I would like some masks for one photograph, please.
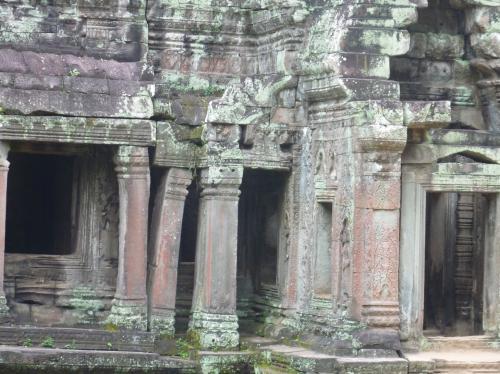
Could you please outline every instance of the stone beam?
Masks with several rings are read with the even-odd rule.
[[[146,146],[154,145],[156,140],[156,122],[147,120],[121,119],[97,118],[71,117],[49,116],[31,116],[1,115],[0,120],[0,140],[9,140],[85,144],[123,145]]]

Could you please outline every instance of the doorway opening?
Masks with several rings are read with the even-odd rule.
[[[6,253],[42,254],[49,255],[66,255],[74,252],[74,232],[76,225],[77,183],[74,183],[76,176],[74,172],[75,162],[75,156],[10,152],[9,157],[10,167],[8,179],[7,197],[6,232]]]
[[[283,245],[282,232],[284,198],[288,174],[274,171],[245,169],[241,186],[241,194],[238,207],[238,246],[237,299],[238,315],[240,323],[240,330],[253,329],[253,323],[275,306],[280,304],[280,297],[279,264],[283,261],[284,251],[280,250]]]
[[[187,331],[193,296],[195,277],[195,262],[196,252],[198,219],[200,198],[200,191],[198,183],[195,178],[188,187],[188,192],[185,203],[182,222],[180,248],[179,253],[178,276],[176,296],[176,331],[181,332]]]
[[[460,336],[483,334],[483,299],[485,236],[485,230],[489,200],[486,194],[462,192],[446,192],[444,193],[427,193],[426,219],[424,319],[424,334],[429,335]]]

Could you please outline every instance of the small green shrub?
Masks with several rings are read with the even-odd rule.
[[[48,348],[54,348],[55,344],[55,343],[54,339],[50,336],[47,336],[40,344],[41,347]]]

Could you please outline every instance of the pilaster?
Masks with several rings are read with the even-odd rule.
[[[238,203],[240,193],[239,188],[243,174],[243,166],[221,166],[203,169],[201,173],[201,196],[197,240],[195,279],[195,285],[191,318],[189,326],[191,337],[196,340],[202,348],[231,348],[237,346],[239,341],[238,326],[238,321],[236,313],[236,275],[237,253]]]
[[[168,335],[174,335],[175,309],[177,282],[177,273],[183,215],[187,189],[192,179],[192,173],[189,169],[170,168],[163,174],[160,186],[155,199],[151,228],[150,259],[149,264],[149,295],[150,317],[150,329],[155,332]]]
[[[397,122],[387,125],[388,129],[380,129],[377,123],[353,130],[353,203],[352,220],[353,224],[352,247],[352,297],[351,312],[355,319],[360,320],[372,328],[382,328],[399,329],[399,307],[398,284],[399,258],[399,226],[401,186],[401,154],[406,143],[406,127],[398,126]]]
[[[150,176],[149,171],[149,159],[147,147],[125,146],[120,146],[115,156],[116,171],[119,189],[119,239],[118,270],[116,290],[112,308],[106,322],[120,327],[146,330],[147,325],[146,310],[146,288],[147,230]]]

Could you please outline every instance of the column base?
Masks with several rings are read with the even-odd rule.
[[[0,324],[7,323],[11,321],[10,311],[7,302],[5,295],[0,295]]]
[[[238,319],[236,315],[217,314],[201,312],[193,312],[189,324],[188,336],[197,344],[202,348],[208,349],[219,348],[227,349],[237,347],[239,343],[238,323]]]
[[[114,299],[110,313],[106,319],[104,324],[111,324],[119,328],[134,330],[139,330],[146,331],[147,327],[146,306],[128,301]]]
[[[400,314],[399,303],[396,301],[381,301],[379,302],[375,301],[363,306],[362,309],[362,314],[363,320],[369,327],[376,328],[386,328],[398,330],[400,325]]]
[[[151,312],[150,321],[150,330],[155,333],[164,336],[174,336],[175,332],[175,311],[169,310],[158,310],[153,309]]]

